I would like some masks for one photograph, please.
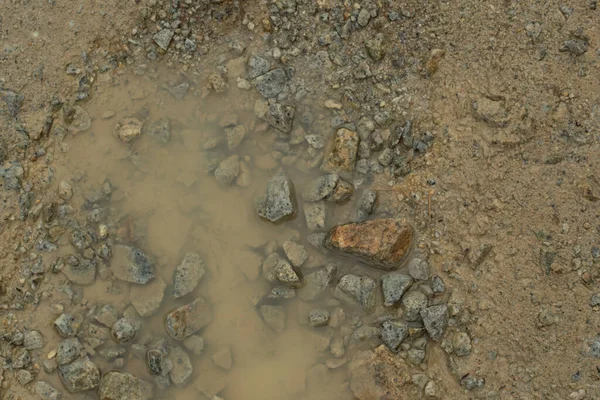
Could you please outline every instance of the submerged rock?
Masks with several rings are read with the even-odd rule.
[[[285,328],[286,315],[283,307],[279,306],[265,305],[260,306],[260,313],[263,319],[268,326],[275,331],[279,333],[282,332]]]
[[[305,276],[305,286],[299,290],[299,296],[302,300],[311,301],[318,297],[323,292],[330,287],[335,279],[337,271],[337,266],[334,264],[329,264]]]
[[[157,278],[145,285],[132,285],[130,292],[130,301],[140,316],[145,317],[151,316],[153,314],[159,309],[162,303],[167,285],[161,278]]]
[[[155,276],[155,264],[153,260],[141,250],[136,248],[124,245],[119,245],[114,247],[113,252],[113,259],[111,265],[111,270],[113,274],[117,279],[138,284],[145,284],[151,281]]]
[[[126,118],[116,124],[115,129],[115,136],[123,142],[128,143],[136,138],[142,133],[142,129],[143,123],[136,118]]]
[[[188,383],[191,376],[193,372],[193,366],[189,356],[181,347],[177,346],[173,346],[170,353],[169,358],[173,366],[170,372],[169,376],[174,385],[179,386],[183,386]]]
[[[202,298],[197,298],[193,302],[173,310],[166,315],[164,322],[165,328],[169,336],[176,340],[182,340],[195,333],[209,324],[212,320],[212,311],[207,301]]]
[[[74,393],[83,392],[97,388],[100,382],[100,370],[98,366],[87,357],[59,367],[59,375],[62,381],[69,392]]]
[[[291,106],[278,103],[273,104],[269,105],[264,116],[265,121],[274,128],[284,133],[290,133],[292,128],[295,114],[295,108]]]
[[[347,255],[356,257],[371,266],[386,270],[395,270],[404,262],[412,247],[414,232],[412,227],[396,219],[380,219],[356,223],[351,223],[334,227],[327,235],[325,244],[327,248],[341,252]]]
[[[282,169],[277,174],[270,179],[267,185],[266,192],[263,196],[257,199],[255,206],[258,215],[265,220],[276,224],[287,220],[292,219],[296,216],[297,210],[296,200],[294,186],[290,179],[286,176]]]
[[[99,387],[98,395],[100,400],[148,400],[152,398],[153,394],[153,389],[151,384],[141,380],[128,373],[118,372],[114,371],[108,373],[103,377]]]
[[[228,186],[232,184],[238,175],[239,174],[240,166],[239,158],[237,155],[233,155],[220,162],[214,173],[216,179],[218,183],[224,186]]]
[[[182,297],[191,292],[195,289],[205,273],[204,263],[201,258],[197,253],[186,253],[181,264],[175,269],[174,276],[173,296],[176,298]]]

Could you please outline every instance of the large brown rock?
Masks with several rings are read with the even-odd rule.
[[[396,219],[379,219],[369,221],[340,225],[333,228],[327,235],[325,242],[326,247],[360,259],[371,266],[386,270],[395,270],[404,262],[412,247],[414,232],[412,227]]]
[[[362,351],[358,352],[349,365],[348,369],[350,380],[350,387],[355,397],[359,400],[405,399],[408,393],[405,386],[410,380],[409,370],[404,360],[386,349],[384,344],[374,350]]]

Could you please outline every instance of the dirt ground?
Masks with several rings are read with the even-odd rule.
[[[3,376],[0,399],[37,398],[31,382],[21,386],[9,361],[15,350],[9,332],[36,328],[51,337],[47,314],[60,278],[46,273],[41,291],[32,290],[22,270],[42,252],[42,227],[50,205],[61,205],[59,183],[87,158],[84,145],[55,131],[71,104],[89,108],[95,124],[110,105],[110,90],[129,76],[142,76],[167,88],[188,81],[195,100],[211,100],[210,76],[224,65],[239,108],[253,113],[253,94],[242,91],[236,61],[257,53],[273,55],[274,63],[294,70],[283,100],[296,102],[296,120],[314,119],[315,132],[332,142],[336,128],[352,124],[360,132],[366,118],[375,122],[374,133],[390,136],[390,127],[411,120],[413,136],[426,150],[415,145],[407,158],[410,171],[396,172],[387,168],[352,177],[354,183],[368,181],[379,194],[374,216],[407,218],[416,227],[418,249],[427,255],[432,274],[443,278],[452,319],[443,339],[428,344],[426,359],[407,374],[404,398],[482,399],[600,399],[600,278],[599,145],[600,113],[600,11],[595,0],[572,3],[497,0],[491,1],[424,2],[303,0],[211,1],[109,0],[77,3],[61,0],[10,0],[0,3],[0,177],[0,279]],[[156,44],[155,34],[166,29],[176,33],[166,51]],[[56,343],[44,346],[32,368],[38,380],[46,376],[39,364]],[[339,398],[377,398],[357,395],[341,384]],[[459,352],[464,332],[472,345],[466,355]],[[359,158],[377,160],[379,149],[363,154]],[[341,209],[335,216],[340,221],[349,211]],[[63,398],[86,398],[64,392]],[[302,399],[320,398],[307,392]],[[62,149],[71,140],[69,152]]]

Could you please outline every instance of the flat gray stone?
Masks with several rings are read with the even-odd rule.
[[[413,278],[408,275],[398,272],[393,272],[382,276],[382,288],[384,300],[384,305],[388,307],[396,305],[402,298],[405,292],[409,289],[413,282]]]
[[[168,48],[174,35],[173,31],[169,29],[162,29],[162,30],[158,32],[153,36],[153,40],[162,50],[166,51]]]
[[[44,345],[44,340],[42,334],[38,331],[33,330],[24,332],[24,341],[23,346],[28,350],[34,350],[42,348]]]
[[[249,69],[248,74],[251,79],[255,78],[268,72],[270,68],[270,62],[266,59],[260,56],[256,55],[249,56],[248,65]]]
[[[176,267],[174,274],[173,296],[176,298],[182,297],[191,292],[195,289],[205,274],[205,266],[199,254],[195,253],[186,253],[181,264]]]
[[[57,351],[56,360],[59,366],[62,365],[68,364],[79,358],[83,350],[83,346],[80,341],[76,338],[69,338],[63,340],[59,342]]]

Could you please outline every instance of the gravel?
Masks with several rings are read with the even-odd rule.
[[[162,29],[153,36],[153,40],[162,50],[167,51],[172,40],[174,35],[173,31],[169,29]]]

